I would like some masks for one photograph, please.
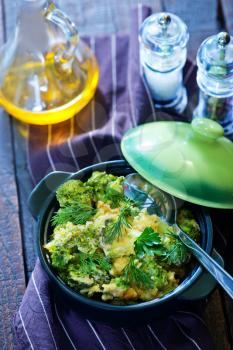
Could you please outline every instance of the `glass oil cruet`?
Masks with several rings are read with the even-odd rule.
[[[222,32],[217,35],[214,35],[204,40],[199,49],[197,55],[197,62],[198,68],[197,77],[197,81],[199,88],[199,102],[193,114],[194,117],[206,117],[214,120],[221,124],[224,129],[225,136],[233,140],[233,37],[226,32]]]
[[[186,89],[183,84],[183,68],[185,64],[187,56],[187,43],[189,39],[189,35],[186,24],[176,15],[162,12],[154,14],[145,19],[140,29],[139,35],[140,47],[140,58],[144,76],[149,88],[156,107],[176,110],[178,112],[183,112],[187,104],[187,94]]]
[[[53,1],[43,0],[21,0],[21,7],[16,28],[14,33],[0,51],[0,103],[7,112],[23,122],[40,125],[57,123],[72,117],[86,105],[94,95],[97,86],[99,74],[96,60],[90,49],[79,37],[76,27],[67,16],[57,7]]]

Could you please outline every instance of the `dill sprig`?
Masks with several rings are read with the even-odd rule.
[[[153,281],[152,281],[150,276],[149,273],[147,273],[140,268],[136,266],[135,259],[133,258],[131,258],[129,262],[125,268],[124,269],[124,275],[127,281],[130,285],[134,285],[140,288],[153,288]]]
[[[106,243],[110,243],[114,240],[119,238],[122,235],[124,226],[125,227],[130,229],[131,225],[129,221],[129,216],[133,215],[132,214],[131,208],[128,206],[120,209],[120,213],[116,221],[108,225],[105,232],[105,236],[104,238]]]
[[[77,225],[80,224],[84,224],[96,213],[96,209],[95,209],[88,205],[80,203],[76,203],[69,206],[62,208],[59,209],[54,215],[51,220],[53,226],[61,225],[70,222]]]
[[[80,266],[79,269],[81,273],[89,275],[97,272],[98,268],[99,268],[105,271],[109,271],[111,269],[111,265],[108,259],[108,258],[101,254],[97,253],[92,254],[88,254],[81,252],[79,254],[79,262]]]

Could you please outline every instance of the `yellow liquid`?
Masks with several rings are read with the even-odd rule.
[[[90,59],[85,61],[85,65],[81,66],[78,62],[74,62],[74,72],[70,74],[60,71],[55,66],[53,53],[47,54],[43,64],[35,62],[29,62],[21,66],[15,63],[9,71],[5,78],[0,91],[0,103],[10,115],[26,123],[32,124],[43,125],[59,123],[72,117],[80,111],[92,99],[98,83],[99,75],[98,65],[94,56],[90,54]],[[30,90],[30,84],[35,84],[36,88]],[[43,90],[43,83],[46,85]]]

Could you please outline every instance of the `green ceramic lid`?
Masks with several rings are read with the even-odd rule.
[[[197,204],[217,208],[233,208],[233,143],[224,137],[224,132],[222,127],[217,123],[209,119],[203,118],[195,118],[192,123],[172,122],[168,121],[145,124],[128,131],[123,138],[121,146],[124,156],[131,166],[144,178],[164,191],[184,200]]]

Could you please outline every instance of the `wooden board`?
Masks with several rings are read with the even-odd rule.
[[[17,187],[15,179],[15,155],[12,146],[12,121],[5,112],[1,110],[0,115],[0,202],[0,289],[0,349],[5,350],[10,350],[14,348],[14,340],[11,325],[12,319],[14,314],[17,310],[22,299],[25,288],[24,262],[23,257],[21,232],[19,212]],[[1,2],[0,5],[1,22],[0,20],[1,46],[5,37],[3,22],[4,19]]]
[[[34,221],[28,208],[27,203],[30,192],[31,193],[33,186],[30,177],[27,165],[27,133],[28,129],[27,125],[22,124],[14,120],[13,127],[13,147],[14,151],[17,156],[15,160],[15,167],[16,177],[18,185],[18,193],[19,207],[21,215],[21,223],[23,242],[23,249],[25,258],[26,276],[26,280],[28,280],[28,276],[32,271],[34,267],[36,258],[35,249],[35,242]]]
[[[203,318],[207,326],[210,331],[213,341],[216,350],[231,350],[231,339],[229,338],[228,329],[227,323],[225,321],[223,305],[222,304],[220,292],[218,287],[210,297],[206,304],[204,305],[203,310]]]
[[[232,254],[233,248],[233,239],[232,230],[233,214],[231,210],[224,215],[221,215],[221,212],[218,218],[218,227],[220,228],[221,232],[224,232],[224,234],[227,239],[227,248],[225,254],[225,267],[228,272],[233,276],[233,258]],[[224,314],[226,322],[227,335],[231,346],[231,349],[233,349],[233,302],[227,294],[222,290],[220,292],[223,309]]]
[[[24,265],[22,247],[22,240],[19,213],[17,187],[16,187],[14,167],[14,154],[11,142],[11,123],[9,118],[5,113],[1,111],[0,116],[0,197],[0,285],[0,349],[5,350],[9,350],[13,348],[13,335],[11,329],[11,321],[14,314],[17,310],[25,289],[25,284]]]

